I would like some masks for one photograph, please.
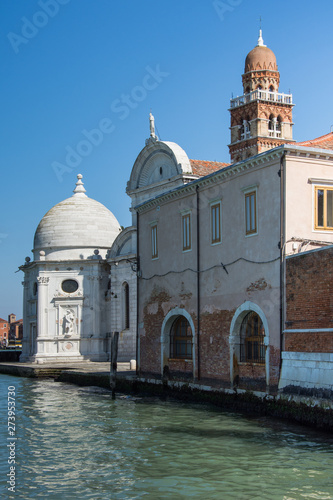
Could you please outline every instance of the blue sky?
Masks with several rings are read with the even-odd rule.
[[[22,317],[22,272],[14,273],[31,252],[35,230],[41,218],[55,204],[70,196],[75,185],[77,173],[82,173],[88,196],[106,205],[123,226],[130,225],[129,200],[125,191],[132,167],[149,134],[149,110],[154,113],[159,138],[179,143],[192,159],[229,161],[229,99],[242,93],[241,78],[247,53],[256,45],[261,15],[264,42],[276,55],[281,78],[280,91],[294,93],[294,138],[298,141],[310,139],[328,133],[333,122],[332,109],[332,1],[312,2],[308,1],[208,0],[0,0],[0,55],[2,66],[1,116],[2,120],[1,175],[2,183],[0,237],[1,268],[0,317],[5,318],[12,312]]]

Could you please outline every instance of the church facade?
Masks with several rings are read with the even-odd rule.
[[[314,273],[313,254],[318,265],[324,255],[327,269],[333,238],[333,134],[297,144],[292,137],[292,95],[281,93],[279,87],[280,77],[274,53],[264,45],[261,30],[257,45],[247,55],[242,79],[243,95],[230,101],[231,124],[230,151],[231,163],[191,160],[178,144],[159,140],[155,133],[154,118],[150,114],[150,136],[134,163],[126,191],[131,199],[132,225],[122,231],[113,214],[100,204],[87,197],[80,175],[73,196],[55,206],[43,218],[36,231],[33,261],[27,260],[24,266],[24,345],[21,361],[104,361],[110,358],[110,332],[120,331],[119,361],[137,359],[137,375],[167,380],[183,380],[229,389],[257,390],[268,393],[295,387],[332,390],[333,355],[330,351],[333,335],[330,325],[330,306],[318,310],[318,315],[301,300],[300,284],[303,278],[313,285],[313,277],[302,264],[304,255]],[[319,284],[307,297],[325,296],[325,287],[318,291]],[[318,335],[326,342],[314,342]]]

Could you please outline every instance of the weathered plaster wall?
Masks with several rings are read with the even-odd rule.
[[[230,328],[236,309],[245,302],[256,303],[268,321],[269,329],[269,364],[268,375],[264,366],[249,366],[239,363],[238,371],[239,377],[238,383],[245,385],[250,378],[266,388],[266,379],[272,384],[277,384],[278,376],[280,336],[279,305],[279,214],[280,180],[278,176],[279,163],[276,159],[267,165],[238,173],[228,180],[199,186],[200,262],[200,366],[198,365],[197,302],[197,197],[195,188],[172,198],[159,200],[154,206],[148,207],[139,214],[139,239],[140,257],[139,302],[140,368],[142,373],[152,373],[161,376],[163,371],[161,338],[163,322],[170,311],[177,308],[184,309],[190,317],[194,326],[195,355],[192,364],[165,360],[170,371],[183,372],[184,379],[190,371],[197,378],[199,367],[201,379],[225,386],[231,385],[230,360]],[[256,235],[245,236],[245,193],[247,189],[255,189],[257,193],[257,209],[258,231]],[[210,216],[211,202],[222,201],[222,243],[212,245]],[[191,251],[182,251],[182,214],[191,212]],[[158,239],[158,259],[151,259],[151,226],[157,223]]]
[[[315,216],[315,208],[314,189],[316,185],[330,185],[333,177],[333,163],[331,157],[322,155],[311,156],[306,152],[297,154],[287,154],[286,161],[285,175],[286,191],[285,205],[286,215],[286,242],[292,238],[299,237],[306,239],[327,242],[333,242],[333,231],[315,230],[314,226]],[[308,250],[319,247],[312,244],[305,246],[301,241],[297,243],[297,250],[293,250],[292,246],[292,242],[287,243],[286,248],[286,254],[296,253],[300,251]]]

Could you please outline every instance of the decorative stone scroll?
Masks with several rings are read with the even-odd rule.
[[[50,279],[49,277],[37,277],[38,284],[41,285],[48,284]]]
[[[81,290],[76,291],[78,292],[71,293],[67,293],[57,290],[56,291],[54,295],[55,298],[68,298],[83,297],[83,294]]]

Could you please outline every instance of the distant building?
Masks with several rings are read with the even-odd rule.
[[[8,321],[1,318],[0,319],[0,347],[5,346],[9,343],[8,342],[9,325]]]
[[[9,341],[20,341],[23,336],[23,319],[16,320],[16,315],[11,313],[8,317],[8,321],[0,318],[0,346],[5,347],[7,346]]]
[[[14,341],[18,341],[22,340],[23,336],[23,319],[17,320],[16,319],[16,315],[11,313],[8,317],[9,328],[9,332],[8,339],[11,341],[16,340]]]

